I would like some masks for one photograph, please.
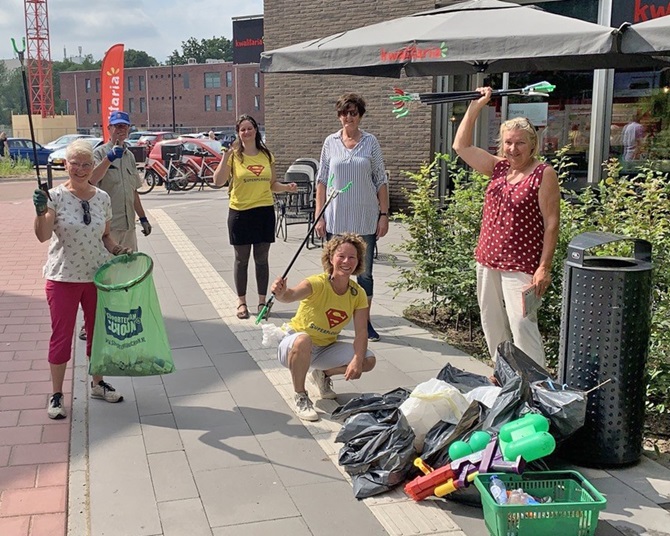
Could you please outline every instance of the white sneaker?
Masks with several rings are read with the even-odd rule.
[[[50,398],[47,410],[49,419],[64,419],[66,416],[66,412],[62,404],[63,397],[62,393],[58,392],[53,394]]]
[[[318,421],[319,417],[317,413],[314,409],[313,404],[306,392],[295,393],[294,404],[295,404],[294,411],[301,420],[310,421]]]
[[[103,380],[102,380],[96,385],[91,384],[91,398],[102,399],[106,401],[111,403],[115,403],[123,401],[123,396],[118,393],[111,385]]]
[[[312,382],[317,388],[321,399],[336,399],[337,394],[333,391],[332,386],[332,379],[328,376],[326,376],[324,371],[315,369],[310,372],[310,378]]]

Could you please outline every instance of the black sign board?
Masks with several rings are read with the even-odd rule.
[[[665,16],[670,16],[670,0],[617,0],[613,2],[611,24],[614,28],[619,26],[624,22],[637,23]]]
[[[264,51],[263,37],[263,18],[253,18],[247,19],[233,20],[233,64],[260,63],[260,53]]]

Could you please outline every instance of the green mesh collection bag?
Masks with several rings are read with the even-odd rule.
[[[170,373],[174,371],[174,364],[152,275],[153,261],[147,254],[133,253],[129,255],[117,256],[99,268],[94,278],[97,289],[97,306],[91,356],[89,366],[89,374],[109,376],[144,376]]]

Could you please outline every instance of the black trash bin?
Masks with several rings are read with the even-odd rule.
[[[644,419],[645,367],[650,337],[652,275],[651,244],[647,241],[606,233],[589,232],[578,235],[569,244],[564,274],[561,329],[559,353],[559,380],[573,388],[587,391],[604,382],[609,381],[589,394],[585,425],[563,445],[562,452],[568,459],[586,466],[620,466],[637,462],[641,455]],[[604,244],[626,240],[634,241],[634,257],[586,256],[587,250]]]

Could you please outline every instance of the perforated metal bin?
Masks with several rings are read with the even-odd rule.
[[[607,233],[584,233],[574,238],[568,247],[568,257],[565,263],[559,355],[559,379],[568,386],[587,391],[606,381],[612,380],[589,394],[585,425],[562,446],[562,453],[566,458],[586,466],[619,466],[636,462],[641,457],[644,416],[644,401],[645,389],[644,372],[649,344],[652,271],[650,242]],[[586,255],[587,250],[608,243],[630,240],[634,241],[634,257],[630,258]]]

